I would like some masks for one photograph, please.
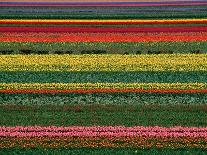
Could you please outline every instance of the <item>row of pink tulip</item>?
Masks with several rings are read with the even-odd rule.
[[[47,127],[39,127],[36,126],[32,127],[0,127],[0,136],[3,137],[41,137],[46,136],[50,137],[75,136],[80,136],[84,137],[84,136],[88,137],[92,136],[113,137],[111,136],[120,137],[128,136],[131,137],[137,136],[156,137],[202,137],[207,138],[207,128],[185,127],[171,127],[167,128],[163,127],[123,127],[119,126],[115,127],[53,127],[55,126]]]
[[[194,132],[172,132],[174,133],[166,132],[149,132],[151,131],[145,132],[89,132],[91,131],[81,132],[76,131],[72,132],[0,132],[0,137],[45,137],[43,136],[52,137],[61,137],[65,136],[70,137],[74,136],[89,137],[95,137],[99,136],[104,137],[133,137],[138,136],[155,137],[202,137],[207,138],[207,132],[198,132],[200,133]]]
[[[0,126],[0,132],[4,132],[2,131],[9,132],[19,131],[26,132],[31,132],[33,131],[38,132],[42,131],[63,132],[69,132],[76,131],[81,132],[85,131],[102,132],[106,131],[117,132],[149,132],[147,131],[156,132],[207,132],[207,127],[184,127],[180,126],[170,127],[150,126],[144,127],[146,126],[134,126],[130,127],[122,126],[70,126],[66,127],[62,126],[16,126],[12,127],[6,126]]]

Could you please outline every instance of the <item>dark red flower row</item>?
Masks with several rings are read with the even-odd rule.
[[[207,26],[200,26],[178,27],[72,27],[60,27],[62,26],[56,27],[28,27],[22,26],[20,27],[0,27],[0,32],[68,32],[73,33],[77,32],[80,33],[84,32],[97,33],[116,32],[125,33],[130,32],[134,33],[135,32],[207,32]]]

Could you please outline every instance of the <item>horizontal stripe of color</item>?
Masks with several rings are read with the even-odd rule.
[[[92,2],[83,3],[85,2],[73,3],[63,3],[59,2],[53,3],[55,2],[50,3],[42,2],[22,2],[2,2],[1,1],[0,6],[74,6],[111,6],[131,6],[184,6],[188,5],[186,6],[206,5],[206,2],[204,1],[184,1],[180,2],[176,1],[164,2],[128,2],[94,2],[94,0],[92,4]]]
[[[83,89],[78,88],[76,89],[68,89],[60,88],[62,89],[48,88],[48,89],[39,87],[41,88],[36,89],[34,88],[25,89],[23,88],[16,89],[8,88],[4,89],[0,89],[0,93],[16,94],[21,93],[36,93],[45,94],[52,93],[50,94],[65,93],[80,93],[82,94],[87,93],[91,94],[89,93],[177,93],[207,93],[207,89],[198,89],[200,88],[194,89],[178,89],[180,88],[174,89],[153,89],[131,88],[122,88],[124,89],[116,88],[99,88],[89,89],[91,88]]]
[[[133,15],[133,13],[143,13],[136,16],[146,16],[146,17],[150,15],[150,13],[154,13],[157,12],[157,15],[164,15],[162,16],[177,15],[192,15],[192,13],[198,13],[200,17],[201,14],[205,14],[206,8],[206,6],[188,6],[178,7],[170,6],[164,7],[166,6],[161,6],[155,7],[157,6],[143,7],[130,6],[128,7],[123,6],[117,7],[103,7],[99,6],[95,7],[89,7],[91,6],[86,7],[82,6],[78,7],[57,7],[59,6],[53,7],[48,7],[44,6],[38,7],[39,6],[33,7],[24,7],[10,6],[8,7],[4,6],[6,7],[1,7],[0,13],[3,15],[12,15],[12,13],[16,13],[16,15],[23,15],[27,12],[27,15],[34,15],[33,13],[37,13],[35,15],[40,15],[44,13],[46,13],[52,15],[70,15],[74,16],[79,15],[88,16],[86,15],[91,15],[94,13],[98,13],[93,15],[95,16],[99,15],[101,19],[100,13],[101,14],[106,15],[110,15],[114,16],[116,15],[128,17],[127,16]],[[152,14],[151,15],[152,17],[156,15]]]
[[[178,53],[182,54],[202,53],[207,53],[207,42],[135,42],[137,43],[131,42],[124,43],[122,42],[66,42],[55,42],[51,43],[45,42],[0,42],[0,53],[3,54],[171,54],[175,53],[174,54]]]
[[[136,55],[145,54],[177,54],[182,54],[203,53],[207,53],[207,42],[182,42],[177,42],[124,42],[69,42],[51,42],[53,43],[45,42],[0,42],[0,53],[3,54],[42,54],[40,55],[47,54],[138,54]]]
[[[107,7],[95,6],[97,7],[90,6],[86,7],[82,6],[71,7],[62,5],[64,6],[49,7],[45,6],[38,7],[38,6],[25,7],[19,6],[20,7],[14,6],[9,6],[1,7],[0,14],[0,19],[67,19],[105,19],[142,19],[144,20],[149,19],[192,19],[205,18],[207,13],[206,12],[207,9],[206,6],[190,6],[176,7],[170,6],[164,7],[166,6],[151,7],[153,6],[147,7],[141,7],[131,6],[132,7],[121,6],[117,7],[113,6]]]
[[[81,102],[78,105],[77,102],[73,102],[73,105],[66,105],[71,103],[69,98],[63,102],[59,101],[56,105],[48,101],[46,106],[41,100],[36,104],[24,105],[18,98],[13,96],[13,101],[9,102],[9,104],[0,106],[0,113],[2,117],[0,120],[0,125],[3,126],[71,126],[115,126],[156,126],[173,127],[171,126],[206,127],[207,125],[207,120],[206,122],[207,113],[206,112],[207,108],[206,104],[199,104],[202,102],[195,102],[197,103],[192,105],[175,103],[170,104],[160,105],[156,102],[153,104],[144,99],[143,104],[139,105],[130,103],[130,97],[128,100],[129,102],[124,103],[122,98],[119,103],[115,105],[110,103],[112,96],[108,101],[102,102],[102,100],[98,101],[99,98],[94,99],[99,103],[93,104],[93,101],[87,105],[85,104],[84,99],[89,99],[90,96],[84,98],[82,96],[76,100]],[[56,98],[56,102],[58,99],[57,98],[61,99],[61,95]],[[18,101],[20,105],[13,105],[17,103]],[[40,95],[41,99],[45,96]],[[28,96],[28,101],[31,100]],[[77,95],[72,98],[78,97]],[[170,97],[167,99],[172,100]],[[35,100],[37,101],[37,97]]]
[[[114,14],[107,14],[95,13],[95,16],[93,13],[83,14],[73,14],[67,13],[57,14],[53,13],[49,14],[45,13],[23,13],[1,13],[0,11],[0,18],[1,20],[6,19],[27,20],[34,20],[32,19],[41,20],[54,20],[52,19],[61,20],[69,20],[67,19],[76,20],[124,20],[122,19],[129,20],[163,20],[174,19],[172,20],[181,19],[201,19],[201,18],[205,19],[207,15],[206,10],[206,8],[204,11],[196,12],[190,12],[185,14],[179,13],[170,14],[169,12],[165,13],[165,12],[158,13],[154,12],[149,12],[142,14],[138,13],[124,14],[112,15]],[[163,23],[154,24],[152,23],[133,23],[129,24],[123,23],[125,24],[117,23],[90,23],[84,23],[85,26],[95,26],[93,25],[100,26],[118,26],[116,25],[123,26],[134,26],[132,25],[141,26],[147,25],[156,26],[160,25],[164,26],[173,25],[177,24],[175,26],[187,24],[185,23],[167,23],[169,24]],[[14,23],[9,22],[5,23],[1,23],[0,26],[8,25],[9,26],[21,25],[32,26],[55,25],[59,26],[60,25],[66,25],[77,26],[81,26],[84,24],[80,23],[54,23],[56,22],[48,23],[40,23],[42,24],[34,23]],[[204,22],[205,23],[200,22],[195,22],[191,23],[187,23],[188,25],[192,25],[207,24]]]
[[[201,54],[198,55],[194,54],[171,54],[149,55],[90,55],[0,55],[0,71],[187,71],[185,72],[192,71],[207,71],[207,54]]]
[[[110,155],[129,154],[135,154],[135,153],[147,155],[148,154],[160,154],[164,155],[179,154],[185,154],[189,153],[194,154],[199,154],[199,153],[204,155],[205,154],[205,150],[203,149],[187,149],[189,148],[181,149],[154,149],[156,148],[148,149],[137,149],[121,148],[117,149],[117,148],[112,149],[110,148],[97,148],[99,149],[93,148],[78,148],[70,149],[64,148],[66,149],[60,148],[54,149],[36,148],[37,149],[31,148],[33,149],[26,149],[28,148],[22,149],[15,148],[13,149],[1,149],[0,152],[2,154],[44,154],[74,154],[78,155],[87,154],[93,154],[106,155],[104,154]]]
[[[168,128],[164,127],[150,127],[136,126],[132,127],[116,126],[109,126],[103,127],[97,126],[87,127],[77,126],[65,127],[47,126],[49,127],[31,126],[25,127],[19,126],[15,126],[17,127],[0,127],[0,137],[46,137],[44,136],[53,137],[66,137],[64,136],[71,137],[77,136],[80,137],[133,137],[139,136],[154,137],[175,137],[173,138],[182,137],[202,137],[207,138],[207,128],[189,127],[172,127]]]
[[[187,148],[192,149],[205,149],[207,148],[206,139],[202,137],[184,137],[180,138],[174,137],[171,138],[167,137],[153,137],[139,136],[137,137],[111,137],[107,138],[99,137],[0,137],[0,148],[28,148],[51,148],[55,149],[60,148],[95,148],[133,148],[142,149],[155,148],[164,149],[168,148],[179,149]]]
[[[166,88],[167,92],[171,90],[176,92],[177,90],[179,93],[179,89],[182,93],[182,90],[185,90],[194,92],[201,91],[199,90],[207,91],[207,83],[0,83],[0,90],[22,90],[20,89],[27,90],[39,90],[43,91],[52,90],[61,90],[65,91],[69,90],[78,90],[82,91],[87,90],[92,90],[99,92],[99,90],[105,92],[109,91],[109,92],[114,90],[115,92],[118,91],[124,92],[133,91],[141,91],[145,90],[158,91],[158,90],[164,93]]]
[[[165,32],[171,34],[169,33],[176,32],[174,33],[183,32],[207,32],[207,27],[205,26],[193,26],[169,27],[70,27],[65,27],[61,26],[53,27],[47,26],[46,28],[45,26],[39,27],[28,27],[23,26],[19,27],[13,27],[7,26],[9,27],[0,27],[0,32],[9,32],[8,34],[11,32],[22,32],[26,33],[31,32],[54,32],[81,33],[109,33],[107,32],[114,33],[133,33],[137,32],[141,33],[145,32],[146,33],[154,32],[152,33],[161,32]]]
[[[3,24],[66,24],[71,25],[78,24],[85,25],[89,24],[93,25],[104,24],[108,25],[113,24],[118,25],[127,24],[125,25],[138,24],[205,24],[207,23],[207,19],[188,19],[162,20],[53,20],[38,20],[32,19],[34,20],[29,20],[23,19],[25,20],[11,19],[1,19],[0,21],[0,25]]]
[[[114,3],[119,2],[117,3],[124,2],[137,2],[137,0],[129,0],[131,1],[127,0],[58,0],[58,2],[70,2],[74,3],[76,2],[80,3],[80,2],[84,3],[91,2],[116,2]],[[0,2],[33,2],[33,0],[3,0]],[[169,2],[170,1],[165,0],[140,0],[138,1],[142,3],[147,2]],[[200,2],[205,0],[181,0],[181,2],[183,2],[187,1],[190,2],[188,1],[194,2],[198,1]],[[53,0],[36,0],[36,2],[53,2]],[[172,2],[178,2],[178,1],[180,2],[179,0],[170,0],[171,3]]]
[[[185,83],[193,82],[206,83],[207,81],[207,73],[205,72],[123,72],[119,71],[121,72],[0,72],[0,83],[88,83],[86,82],[95,83],[105,83],[103,82],[110,83],[122,82],[125,83],[154,83],[152,82],[161,83],[174,83],[178,82]]]
[[[187,33],[189,34],[177,33],[170,34],[168,33],[149,33],[145,34],[141,33],[136,34],[134,33],[95,33],[96,34],[90,33],[56,33],[58,34],[50,33],[11,33],[7,32],[9,33],[1,33],[0,40],[2,42],[163,42],[161,41],[168,42],[173,42],[177,41],[188,42],[203,41],[207,41],[207,33]]]
[[[0,105],[8,105],[30,106],[53,105],[65,106],[74,105],[81,106],[82,104],[87,105],[92,105],[97,106],[101,104],[106,105],[113,106],[117,107],[111,110],[113,111],[119,109],[119,105],[125,106],[130,105],[129,107],[140,105],[154,105],[157,107],[161,105],[172,105],[179,107],[179,105],[188,105],[190,106],[195,105],[193,108],[186,107],[179,110],[190,112],[190,111],[205,112],[205,106],[207,102],[207,93],[135,93],[84,93],[55,93],[57,94],[49,93],[40,94],[36,93],[22,93],[14,94],[16,93],[0,93]],[[201,105],[201,108],[196,108],[196,104],[197,105]],[[136,108],[132,110],[136,111]],[[103,110],[104,107],[100,108]]]

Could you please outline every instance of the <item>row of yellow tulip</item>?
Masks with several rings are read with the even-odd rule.
[[[13,90],[22,89],[56,89],[54,90],[63,89],[177,89],[181,90],[190,89],[206,89],[207,87],[207,83],[0,83],[0,90],[5,89],[15,89]]]
[[[149,55],[110,55],[0,55],[0,71],[207,71],[207,54],[198,54],[200,55],[192,54],[171,54]]]
[[[0,19],[0,24],[82,24],[121,24],[159,24],[205,24],[207,23],[207,19],[171,19],[151,20],[113,20],[75,20],[71,19],[67,20],[55,19],[2,19],[1,21]]]

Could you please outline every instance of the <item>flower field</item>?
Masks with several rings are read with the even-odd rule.
[[[161,154],[165,155],[180,154],[184,155],[195,154],[206,154],[207,148],[207,20],[207,2],[203,0],[170,0],[130,0],[60,0],[55,2],[51,0],[1,0],[0,5],[0,134],[0,154],[81,154],[98,154],[103,155],[118,154]]]
[[[0,71],[63,71],[70,72],[80,71],[84,72],[91,71],[136,71],[186,71],[184,72],[193,71],[207,71],[207,54],[202,54],[198,55],[192,54],[163,54],[141,55],[112,55],[114,54],[106,55],[98,55],[92,54],[94,55],[83,54],[85,55],[2,55],[0,58]]]

